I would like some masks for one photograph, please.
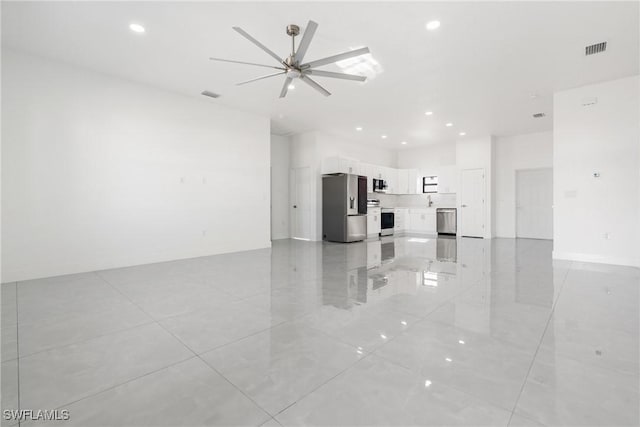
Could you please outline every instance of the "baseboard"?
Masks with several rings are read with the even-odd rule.
[[[636,258],[626,257],[616,257],[593,254],[589,254],[570,252],[565,252],[553,251],[552,254],[553,259],[557,259],[573,261],[586,262],[615,265],[636,267],[640,267],[640,260]]]

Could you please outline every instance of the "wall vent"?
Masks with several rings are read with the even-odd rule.
[[[212,98],[216,98],[220,97],[220,95],[216,93],[211,92],[211,91],[206,90],[200,93],[205,96],[207,96]]]
[[[600,53],[606,51],[607,46],[607,42],[603,42],[590,45],[585,47],[585,55],[587,56]]]
[[[538,113],[533,114],[533,117],[536,118],[542,118],[546,116],[546,114],[542,112]]]

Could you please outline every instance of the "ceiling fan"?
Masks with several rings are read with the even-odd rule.
[[[278,62],[279,66],[266,65],[240,61],[217,58],[210,58],[211,60],[243,64],[271,68],[279,70],[278,72],[238,83],[236,85],[242,85],[264,79],[280,75],[287,75],[279,97],[284,98],[287,94],[290,85],[295,78],[307,84],[325,96],[332,95],[309,76],[318,76],[365,82],[366,77],[357,75],[318,70],[314,68],[370,53],[369,49],[365,47],[324,58],[304,63],[303,60],[319,24],[310,20],[296,51],[295,44],[295,38],[300,32],[300,27],[292,24],[287,26],[286,32],[292,39],[292,52],[287,58],[283,59],[245,31],[238,27],[233,27],[233,29],[272,57]]]

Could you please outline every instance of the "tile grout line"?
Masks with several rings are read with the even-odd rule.
[[[170,332],[168,331],[144,310],[132,301],[126,295],[122,293],[104,278],[100,277],[100,279],[120,293],[128,300],[135,305],[154,321],[144,324],[146,325],[155,323],[173,337],[188,350],[194,354],[193,356],[188,358],[177,361],[168,365],[144,374],[138,376],[91,394],[64,404],[55,409],[61,409],[81,401],[95,396],[105,392],[119,387],[129,383],[170,368],[179,364],[195,358],[200,359],[206,366],[211,367],[195,353],[192,349],[187,346]],[[226,381],[236,388],[238,388],[226,378],[220,374]],[[271,417],[271,415],[258,405],[256,404],[261,410]],[[143,326],[141,324],[135,327]],[[128,329],[134,329],[134,327]]]
[[[106,388],[82,397],[77,399],[70,402],[65,403],[59,406],[54,409],[60,410],[77,403],[82,401],[96,396],[106,392],[117,388],[127,384],[168,369],[180,364],[186,362],[195,358],[195,355],[190,357],[174,362],[166,366],[160,368],[129,379],[121,383],[115,384],[110,386]]]
[[[508,425],[510,425],[512,419],[518,405],[534,364],[550,323],[553,317],[557,303],[559,300],[564,289],[565,283],[571,267],[569,267],[563,277],[558,295],[558,296],[554,301],[546,324],[535,352],[531,361],[530,365],[519,392],[517,398],[511,411],[511,414],[509,418]]]
[[[103,333],[96,335],[70,343],[64,344],[58,346],[47,348],[31,353],[19,356],[20,359],[24,359],[33,356],[50,351],[61,349],[74,345],[88,342],[89,341],[111,335],[132,330],[140,327],[149,325],[156,322],[151,320],[149,321],[132,326]]]
[[[126,295],[105,279],[100,276],[101,279],[135,305],[148,316],[153,319],[158,326],[170,335],[184,347],[192,353],[194,354],[194,358],[196,358],[203,362],[203,364],[216,373],[228,383],[242,394],[267,415],[271,417],[273,416],[263,408],[249,396],[241,390],[225,376],[206,362],[202,357],[175,335],[154,318]],[[270,327],[256,333],[256,334],[272,328],[273,326]],[[185,360],[190,360],[190,358]],[[161,369],[157,371],[163,370]]]
[[[364,360],[372,356],[378,357],[392,364],[410,372],[411,370],[388,359],[375,353],[377,353],[380,349],[396,339],[405,332],[413,328],[418,324],[424,321],[428,316],[455,297],[467,291],[468,289],[466,289],[447,299],[437,306],[426,315],[423,317],[418,317],[419,320],[415,322],[404,331],[384,343],[365,355],[354,363],[325,381],[313,389],[299,397],[296,401],[285,407],[273,416],[276,421],[279,421],[274,417],[282,413],[317,390],[348,371],[352,369]],[[332,336],[320,331],[325,335],[337,341],[352,347],[354,345],[345,343]],[[469,286],[470,289],[481,281]],[[399,313],[402,314],[409,314],[407,313]]]
[[[370,357],[373,353],[373,352],[365,355],[349,366],[337,373],[308,392],[304,394],[298,398],[296,400],[279,411],[273,416],[275,420],[279,422],[275,417],[279,415],[302,400],[308,396],[333,380],[338,377],[344,374],[348,371],[353,368],[364,360]]]

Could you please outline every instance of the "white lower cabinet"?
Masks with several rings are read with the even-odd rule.
[[[407,219],[408,213],[408,209],[394,209],[394,233],[400,233],[406,231]]]
[[[415,233],[428,234],[436,234],[436,214],[435,209],[409,209],[408,220],[406,226],[407,231]]]
[[[378,236],[381,230],[381,208],[368,208],[367,215],[367,236],[369,237]]]

